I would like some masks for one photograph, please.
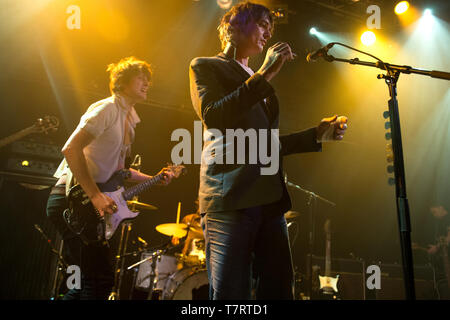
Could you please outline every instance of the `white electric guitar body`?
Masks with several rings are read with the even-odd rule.
[[[324,227],[326,235],[326,249],[325,272],[324,276],[319,275],[320,287],[321,292],[326,296],[330,295],[335,299],[336,295],[338,292],[337,283],[338,285],[339,276],[338,274],[335,278],[330,276],[331,272],[331,241],[330,220],[327,220]]]

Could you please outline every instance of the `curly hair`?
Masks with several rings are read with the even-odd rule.
[[[240,32],[244,32],[245,28],[252,22],[257,22],[261,19],[267,16],[271,25],[271,30],[273,33],[274,24],[274,20],[271,11],[266,7],[262,5],[249,2],[244,2],[235,5],[223,16],[220,23],[218,27],[219,34],[219,38],[221,42],[222,49],[224,49],[234,33],[236,31]]]
[[[144,61],[136,59],[136,58],[132,56],[122,59],[116,63],[112,63],[107,66],[107,70],[110,74],[110,81],[109,85],[111,93],[118,93],[123,89],[123,85],[128,83],[132,77],[137,75],[141,73],[145,75],[151,81],[152,72],[150,64]]]

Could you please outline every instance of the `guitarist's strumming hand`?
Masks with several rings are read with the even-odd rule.
[[[103,193],[99,192],[92,196],[90,200],[95,208],[99,213],[102,217],[103,217],[105,213],[110,214],[112,214],[117,211],[118,208],[116,204],[110,197]]]

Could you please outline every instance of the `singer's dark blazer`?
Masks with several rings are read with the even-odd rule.
[[[260,74],[249,75],[234,59],[227,57],[223,52],[213,57],[201,57],[193,59],[190,64],[190,89],[193,106],[203,125],[203,131],[216,128],[220,130],[241,128],[245,131],[250,128],[261,129],[278,129],[279,115],[278,101],[273,88]],[[321,144],[316,142],[316,132],[315,127],[307,130],[284,136],[280,136],[280,166],[277,174],[271,175],[261,175],[260,169],[263,164],[207,164],[202,161],[200,172],[199,203],[201,212],[231,211],[279,202],[283,213],[291,208],[291,202],[283,179],[281,164],[282,156],[295,153],[321,151]],[[205,142],[203,147],[202,160],[205,155],[205,150],[211,142]]]

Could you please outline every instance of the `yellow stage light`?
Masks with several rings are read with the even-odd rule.
[[[404,13],[408,10],[409,6],[409,2],[407,1],[401,1],[396,5],[394,10],[397,15],[400,15]]]
[[[376,38],[375,34],[371,31],[365,31],[361,36],[361,42],[366,46],[370,46],[374,44],[376,40]]]

